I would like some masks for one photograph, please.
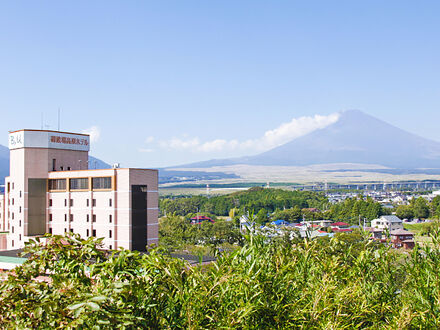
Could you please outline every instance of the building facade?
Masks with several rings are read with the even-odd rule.
[[[133,250],[145,250],[147,245],[158,243],[158,171],[149,169],[118,168],[95,170],[88,170],[89,135],[43,130],[22,130],[9,133],[10,165],[10,176],[5,179],[5,191],[2,201],[4,207],[0,219],[0,231],[8,231],[7,249],[21,249],[29,238],[49,233],[62,235],[67,232],[79,233],[84,238],[94,236],[103,238],[104,248],[115,249],[122,247]]]
[[[371,227],[390,232],[396,230],[403,229],[403,223],[401,219],[394,215],[384,215],[377,219],[372,220],[371,223]]]

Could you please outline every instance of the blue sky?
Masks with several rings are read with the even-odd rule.
[[[314,117],[315,115],[328,116],[342,110],[358,109],[422,136],[440,141],[440,19],[440,1],[181,1],[4,1],[0,2],[0,133],[0,143],[6,146],[8,129],[40,128],[42,112],[46,128],[57,129],[57,110],[61,107],[61,129],[69,131],[93,130],[95,137],[91,154],[111,163],[120,162],[123,166],[158,167],[208,159],[251,154],[332,121],[332,117]]]

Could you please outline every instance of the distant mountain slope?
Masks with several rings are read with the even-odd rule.
[[[300,166],[320,164],[343,163],[376,164],[398,169],[432,168],[440,168],[440,143],[417,136],[357,110],[350,110],[342,113],[338,121],[324,128],[315,131],[258,155],[231,159],[213,160],[186,165],[181,167],[208,167],[240,164],[255,165]]]
[[[9,150],[7,147],[0,145],[0,184],[3,184],[4,182],[4,177],[8,175],[9,175]]]
[[[106,169],[111,168],[111,165],[95,157],[89,155],[89,169]]]

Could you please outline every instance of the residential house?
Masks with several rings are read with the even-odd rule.
[[[397,230],[391,231],[391,242],[395,248],[400,248],[402,247],[406,249],[411,249],[413,248],[415,244],[414,240],[414,236],[412,232],[403,229],[399,229]]]
[[[384,231],[388,231],[390,232],[396,230],[403,229],[403,223],[401,219],[394,215],[384,215],[377,219],[372,220],[371,223],[371,227],[380,229]]]

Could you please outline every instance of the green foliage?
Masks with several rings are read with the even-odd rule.
[[[427,202],[424,198],[420,197],[412,200],[410,205],[411,205],[413,212],[415,218],[421,218],[425,219],[429,217],[429,208]]]
[[[438,219],[437,221],[430,222],[418,223],[414,224],[404,223],[404,228],[416,234],[423,236],[428,236],[433,234],[440,228]]]
[[[405,219],[412,219],[416,218],[423,219],[429,218],[440,219],[440,196],[436,196],[431,203],[427,202],[423,197],[419,197],[411,200],[409,205],[399,205],[396,209],[396,215],[400,218]]]
[[[262,208],[257,214],[255,218],[255,222],[260,225],[265,224],[268,220],[268,213],[266,209]]]
[[[412,207],[409,205],[399,205],[396,209],[396,216],[400,218],[401,219],[413,219],[414,217],[414,213]]]
[[[289,209],[281,210],[276,210],[273,216],[271,217],[275,220],[280,219],[285,220],[291,222],[297,221],[301,219],[302,219],[302,214],[301,209],[297,206],[294,207]]]
[[[275,239],[269,244],[265,237],[248,236],[243,247],[222,256],[209,266],[190,266],[185,262],[168,256],[155,248],[148,254],[119,250],[108,255],[99,250],[101,240],[92,238],[84,240],[74,233],[65,237],[49,236],[48,244],[41,244],[38,239],[27,244],[26,251],[31,254],[28,260],[0,284],[0,324],[2,328],[87,329],[127,329],[152,328],[206,329],[256,328],[351,329],[355,328],[382,329],[438,329],[440,325],[440,279],[437,272],[440,267],[440,231],[433,232],[433,247],[417,247],[409,254],[397,254],[384,245],[372,243],[360,233],[336,235],[333,239],[297,240],[293,241],[286,238]],[[46,281],[39,280],[42,275],[47,277]]]
[[[189,245],[202,245],[209,246],[214,250],[224,243],[233,244],[237,244],[241,242],[242,238],[237,227],[233,221],[218,220],[213,223],[205,221],[200,224],[191,224],[188,218],[177,216],[168,216],[160,219],[159,224],[159,241],[160,246],[168,251],[173,251],[185,249]]]
[[[373,220],[386,213],[382,206],[369,197],[364,200],[360,195],[356,198],[349,198],[342,202],[332,205],[328,213],[328,217],[340,221],[346,221],[352,224],[357,224],[359,220],[359,217],[364,218],[368,220]]]
[[[228,216],[231,209],[236,208],[240,210],[239,213],[243,214],[247,211],[253,211],[257,214],[262,209],[272,212],[278,209],[288,209],[296,206],[300,208],[324,208],[328,202],[327,198],[322,193],[297,191],[290,191],[279,189],[270,189],[258,187],[254,187],[247,190],[226,195],[208,198],[204,196],[195,196],[171,199],[167,198],[160,199],[160,208],[163,213],[169,215],[173,214],[185,216],[189,213],[202,212],[206,212],[221,216]]]

